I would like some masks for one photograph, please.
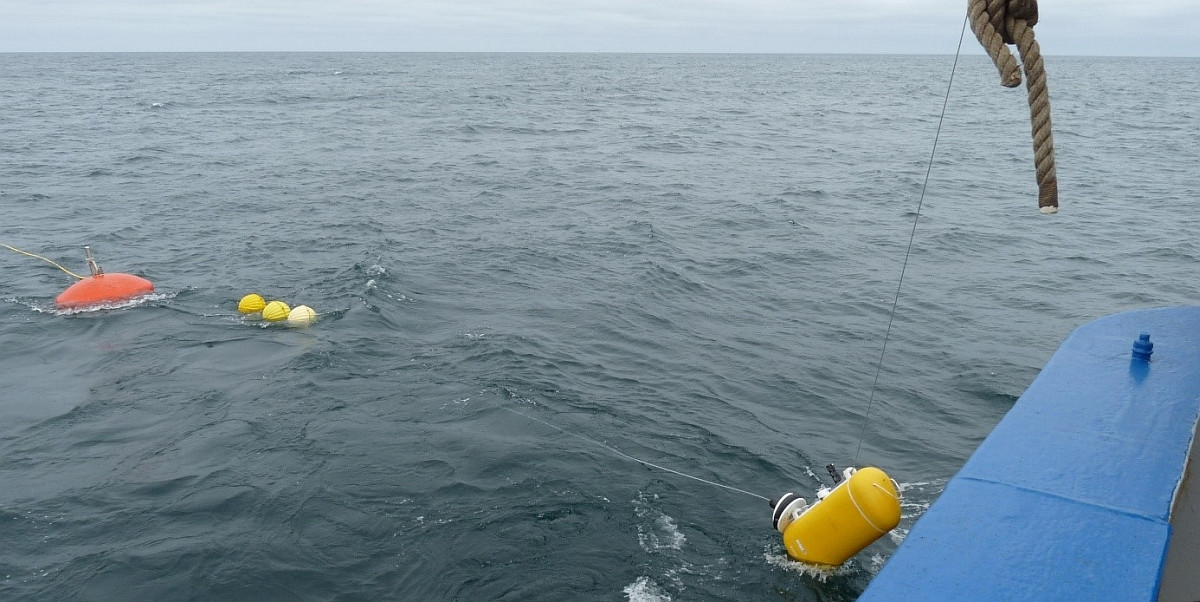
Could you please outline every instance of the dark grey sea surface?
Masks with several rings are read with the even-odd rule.
[[[1071,329],[1096,317],[1127,309],[1195,303],[1200,296],[1200,120],[1200,60],[1047,57],[1063,211],[1054,217],[1038,214],[1025,92],[1003,88],[986,57],[967,55],[958,66],[873,403],[864,420],[952,66],[951,56],[331,54],[0,54],[0,241],[84,272],[82,245],[91,245],[104,269],[149,277],[159,294],[130,307],[73,313],[55,311],[53,298],[74,280],[45,262],[0,249],[0,600],[634,600],[853,600]],[[824,465],[880,465],[906,488],[902,527],[829,576],[788,562],[764,500],[633,462],[614,451],[763,497],[812,492],[826,480]],[[322,317],[309,329],[266,326],[237,316],[237,300],[249,292],[315,308]]]

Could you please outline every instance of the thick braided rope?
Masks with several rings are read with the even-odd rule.
[[[1012,55],[1005,44],[1015,43],[1022,59],[1030,109],[1035,161],[1039,191],[1039,209],[1044,213],[1055,213],[1058,209],[1057,183],[1050,115],[1050,107],[1043,60],[1032,27],[1038,20],[1036,0],[968,0],[968,16],[974,33],[1000,71],[1002,86],[1011,87],[1019,85],[1021,78]]]
[[[1012,22],[1010,29],[1016,36],[1019,51],[1023,61],[1030,112],[1035,161],[1039,191],[1039,210],[1048,213],[1056,212],[1058,208],[1058,194],[1050,111],[1050,105],[1043,61],[1039,45],[1035,38],[1032,28],[1027,26],[1024,20],[1017,19]]]
[[[968,15],[972,30],[1000,72],[1001,84],[1006,87],[1014,87],[1020,85],[1021,81],[1020,72],[1016,60],[1006,45],[997,25],[1004,25],[1004,8],[999,9],[999,18],[998,23],[992,19],[994,7],[989,6],[988,0],[968,0]],[[992,0],[1003,5],[1007,0]]]

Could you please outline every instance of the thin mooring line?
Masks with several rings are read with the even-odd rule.
[[[946,111],[955,73],[968,20],[964,17],[963,25],[942,108],[928,164],[907,247],[881,350],[873,383],[871,389],[867,408],[863,418],[863,423],[853,463],[857,463],[868,423],[870,412],[877,389],[887,345],[889,340],[906,270],[908,265],[923,202],[931,173],[936,150]]]

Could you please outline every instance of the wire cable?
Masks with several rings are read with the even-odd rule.
[[[857,463],[868,423],[870,413],[877,390],[887,345],[892,329],[904,278],[911,254],[917,227],[931,172],[939,138],[946,113],[949,98],[968,20],[964,18],[963,25],[948,83],[930,155],[926,172],[914,218],[911,231],[886,329],[866,411],[863,418],[863,424],[853,462]]]
[[[741,489],[701,478],[643,460],[623,452],[607,444],[567,430],[548,422],[508,407],[501,406],[503,409],[544,425],[570,436],[583,440],[605,449],[619,456],[646,466],[661,470],[718,487],[741,493],[770,502],[770,498]]]

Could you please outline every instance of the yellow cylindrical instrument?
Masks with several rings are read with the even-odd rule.
[[[780,503],[791,503],[791,507],[776,511],[775,525],[782,532],[785,547],[789,556],[798,561],[822,565],[838,566],[899,524],[900,516],[900,496],[894,483],[881,469],[866,467],[858,470],[847,469],[848,477],[812,506],[806,506],[803,500],[789,494],[780,499]]]

